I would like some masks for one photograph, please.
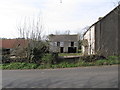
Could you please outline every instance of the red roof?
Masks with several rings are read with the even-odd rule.
[[[28,45],[28,41],[24,39],[1,39],[0,42],[0,48],[16,48],[17,46],[26,47]]]

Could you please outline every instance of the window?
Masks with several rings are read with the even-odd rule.
[[[10,49],[3,49],[3,53],[6,54],[10,54]]]
[[[74,42],[71,42],[71,46],[74,47]]]
[[[60,46],[60,42],[57,42],[57,46]]]

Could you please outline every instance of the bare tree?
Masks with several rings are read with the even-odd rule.
[[[81,31],[80,36],[81,41],[83,38],[84,33],[91,27],[89,26],[85,26]]]
[[[46,42],[42,40],[42,37],[45,35],[42,35],[44,28],[43,30],[43,25],[41,21],[40,17],[38,17],[31,20],[30,18],[27,19],[26,17],[22,25],[18,27],[18,33],[19,31],[20,38],[24,38],[24,40],[28,42],[27,45],[27,47],[23,49],[26,55],[28,61],[29,59],[29,62],[33,62],[31,61],[38,59],[38,61],[41,57],[43,53],[47,51],[47,46]]]
[[[70,30],[67,30],[66,29],[65,34],[69,35],[70,34]]]

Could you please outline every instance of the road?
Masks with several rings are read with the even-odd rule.
[[[116,65],[112,65],[114,66],[102,66],[84,67],[72,68],[58,69],[54,69],[36,70],[3,70],[2,73],[2,82],[3,88],[118,88],[118,66]]]

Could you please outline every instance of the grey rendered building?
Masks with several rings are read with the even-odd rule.
[[[99,54],[103,56],[110,56],[119,55],[120,57],[120,5],[119,5],[104,17],[99,20],[99,21],[95,23],[85,32],[83,37],[83,41],[86,42],[82,47],[83,47],[83,54],[88,55],[95,54]]]
[[[52,35],[49,35],[50,46],[49,51],[52,52],[67,53],[76,53],[78,51],[78,47],[79,35],[78,34],[72,35],[65,35],[67,34],[63,35],[56,35],[50,34]]]

